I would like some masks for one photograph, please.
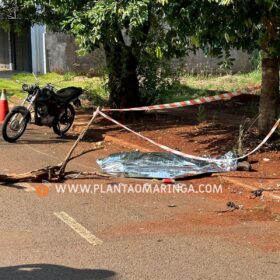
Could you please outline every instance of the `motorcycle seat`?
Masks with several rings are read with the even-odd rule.
[[[80,96],[83,92],[82,88],[72,87],[67,87],[69,88],[65,88],[58,91],[54,94],[56,100],[61,101],[67,102],[71,100]]]

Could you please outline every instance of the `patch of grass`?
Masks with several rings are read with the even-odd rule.
[[[97,78],[77,77],[70,73],[64,74],[66,75],[62,75],[55,73],[49,73],[45,75],[37,75],[38,81],[37,81],[42,87],[48,83],[54,84],[57,89],[60,89],[66,87],[73,86],[85,88],[89,89],[95,92],[98,96],[98,94],[105,95],[101,88],[101,79]],[[16,97],[21,99],[27,94],[22,91],[22,84],[26,83],[27,84],[32,84],[36,83],[36,80],[32,74],[26,73],[19,73],[21,74],[16,74],[11,77],[11,79],[0,79],[0,89],[6,89],[9,97]]]
[[[22,97],[24,95],[21,92],[21,85],[15,82],[8,79],[0,79],[0,90],[5,89],[6,89],[9,97],[14,96]]]
[[[107,105],[109,98],[106,88],[103,83],[100,82],[98,85],[91,81],[87,81],[84,88],[84,92],[87,100],[88,100],[93,104],[96,106],[103,106]]]
[[[221,92],[232,91],[245,88],[249,86],[258,85],[261,83],[261,71],[254,71],[250,73],[241,73],[232,75],[220,76],[198,75],[188,75],[180,79],[180,83],[168,91],[162,92],[161,97],[161,101],[165,103],[173,102],[177,102],[185,100],[199,98],[199,97],[215,95]]]
[[[220,92],[231,91],[244,88],[251,85],[261,84],[261,71],[255,71],[247,74],[240,74],[221,76],[199,75],[191,75],[185,76],[180,79],[180,83],[177,83],[173,86],[161,91],[155,101],[157,104],[175,102],[219,94]],[[47,75],[38,75],[39,84],[43,86],[48,83],[51,83],[55,85],[57,89],[72,86],[82,87],[86,92],[86,96],[96,105],[105,105],[108,99],[108,96],[104,88],[103,83],[101,78],[89,78],[82,76],[76,77],[71,73],[67,73],[63,75],[55,73],[48,73]],[[9,97],[23,98],[25,94],[21,89],[23,83],[31,84],[36,82],[36,81],[33,75],[28,73],[19,73],[21,74],[16,74],[10,79],[0,79],[0,89],[6,89]]]
[[[63,76],[64,81],[72,81],[75,77],[75,73],[70,72],[66,72]]]

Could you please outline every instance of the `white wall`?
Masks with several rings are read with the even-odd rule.
[[[34,73],[37,74],[47,74],[46,59],[45,36],[46,30],[46,26],[42,25],[35,25],[31,27],[31,39],[32,59],[32,68]]]

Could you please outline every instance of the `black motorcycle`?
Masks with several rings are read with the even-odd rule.
[[[25,84],[22,87],[23,91],[27,92],[28,94],[21,106],[14,107],[7,116],[2,127],[2,135],[5,141],[10,142],[15,142],[23,135],[29,122],[33,122],[35,125],[52,127],[54,132],[60,136],[63,136],[72,126],[75,116],[75,110],[71,103],[72,103],[77,107],[82,106],[79,97],[83,92],[82,88],[70,87],[56,91],[53,85],[49,84],[41,88],[36,84],[29,86]],[[27,102],[28,106],[24,106]]]

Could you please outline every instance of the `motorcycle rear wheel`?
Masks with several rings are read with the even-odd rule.
[[[71,127],[74,121],[75,117],[75,111],[74,107],[70,104],[68,104],[60,114],[58,118],[54,120],[53,125],[53,129],[54,133],[60,136],[62,136],[66,134]]]
[[[11,111],[6,117],[2,127],[2,136],[4,140],[10,143],[16,142],[23,134],[25,132],[27,125],[28,121],[27,116],[22,113],[23,112],[15,111]],[[10,134],[10,132],[14,133],[15,134]]]

